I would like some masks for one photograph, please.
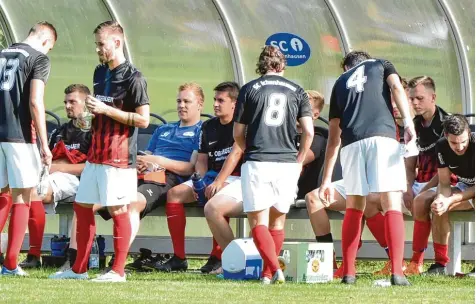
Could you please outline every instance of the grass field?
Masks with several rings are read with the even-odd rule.
[[[383,267],[383,262],[359,262],[358,267],[359,274],[356,286],[344,286],[337,281],[327,284],[297,284],[289,283],[282,285],[263,286],[258,282],[223,281],[212,275],[202,275],[196,272],[166,274],[156,273],[134,273],[128,277],[128,282],[119,284],[102,284],[80,281],[58,281],[48,280],[47,276],[52,273],[53,269],[29,271],[30,277],[23,278],[0,277],[0,303],[161,303],[165,302],[178,303],[293,303],[474,303],[475,283],[474,278],[430,277],[410,277],[412,287],[392,287],[388,288],[374,287],[372,282],[378,278],[369,274]],[[205,260],[191,260],[190,268],[197,269],[203,264]],[[469,271],[475,264],[463,264],[463,271]],[[94,273],[90,271],[90,276],[94,277]]]

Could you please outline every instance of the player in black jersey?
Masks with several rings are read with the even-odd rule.
[[[28,37],[22,43],[15,43],[0,52],[0,67],[2,71],[0,79],[0,187],[3,193],[9,192],[7,186],[11,189],[11,197],[13,202],[10,220],[8,246],[5,260],[1,271],[1,275],[26,275],[22,268],[17,266],[17,259],[23,240],[28,220],[30,198],[33,187],[37,186],[42,162],[44,166],[51,166],[51,152],[48,146],[43,96],[50,71],[50,61],[46,55],[53,47],[58,37],[55,28],[49,22],[39,22],[30,29]],[[4,207],[9,205],[9,201],[6,195],[2,195],[0,202],[0,227],[4,225],[10,208]],[[36,143],[36,135],[39,135],[41,162]]]
[[[409,86],[410,100],[414,109],[415,115],[414,121],[417,138],[417,144],[419,151],[418,156],[406,158],[407,190],[403,196],[405,204],[410,211],[411,209],[414,222],[412,249],[413,252],[411,260],[404,273],[406,275],[417,275],[423,273],[423,267],[424,253],[427,247],[431,229],[431,211],[430,206],[436,195],[436,191],[426,191],[437,186],[438,181],[437,177],[438,167],[438,163],[436,151],[436,144],[439,139],[443,137],[443,131],[442,122],[448,114],[446,111],[437,105],[436,85],[433,79],[428,76],[419,76],[409,80]],[[457,181],[453,176],[453,183]]]
[[[432,224],[432,232],[435,254],[435,263],[431,265],[427,272],[429,274],[446,274],[446,265],[449,261],[448,256],[448,240],[450,232],[449,211],[462,210],[474,210],[475,186],[474,182],[475,178],[475,138],[474,133],[471,133],[467,119],[462,115],[457,114],[448,116],[443,122],[444,137],[439,140],[436,145],[436,150],[438,162],[438,187],[430,190],[436,192],[436,197],[430,206],[433,213]],[[451,185],[451,174],[455,174],[459,182],[454,186]]]
[[[204,211],[209,227],[221,248],[226,248],[234,238],[233,232],[227,219],[231,217],[237,217],[243,213],[243,205],[241,180],[237,180],[225,186],[224,182],[241,160],[244,152],[235,144],[231,152],[228,156],[220,172],[214,182],[207,189],[206,195],[210,198],[205,207]],[[303,168],[298,183],[298,199],[300,193],[305,193],[311,187],[316,187],[318,180],[318,175],[323,162],[326,138],[323,134],[315,131],[313,140],[310,148],[303,163]],[[312,117],[314,121],[318,119],[324,106],[324,96],[319,92],[312,90],[308,90],[307,92],[312,109]],[[284,237],[284,223],[285,217],[280,221],[275,221],[273,226],[268,226],[272,239]],[[271,281],[272,275],[268,267],[263,269],[262,274],[262,282]],[[298,124],[298,134],[295,141],[297,145],[300,143],[301,129]],[[218,272],[222,272],[221,268]]]
[[[214,112],[216,116],[204,122],[201,129],[197,161],[195,165],[195,171],[199,173],[208,185],[212,183],[221,169],[226,158],[230,153],[234,143],[233,136],[233,115],[239,90],[239,85],[233,82],[225,82],[219,84],[214,88],[215,92],[214,101]],[[185,253],[185,227],[186,221],[185,212],[183,204],[195,202],[196,198],[193,189],[193,185],[191,179],[169,190],[167,194],[166,213],[168,226],[172,241],[174,252],[173,257],[166,262],[155,266],[155,270],[168,272],[172,271],[185,270],[188,268],[188,264]],[[207,273],[220,267],[221,265],[221,250],[215,240],[213,240],[213,249],[207,264],[202,267],[201,271]],[[233,174],[226,179],[225,183],[228,184],[239,178],[239,166],[234,169]]]
[[[234,137],[236,142],[244,152],[244,163],[241,169],[241,180],[244,212],[247,213],[254,242],[265,264],[270,267],[274,283],[284,283],[285,278],[279,266],[277,255],[281,249],[284,238],[284,233],[278,236],[274,240],[269,230],[275,222],[284,218],[296,196],[297,182],[307,153],[311,144],[314,131],[312,123],[312,113],[307,94],[300,86],[283,77],[286,61],[284,56],[276,46],[265,46],[259,57],[256,72],[262,76],[243,86],[238,97],[237,109],[235,113]],[[303,131],[298,152],[295,143],[297,133],[296,124],[298,120]]]
[[[39,267],[40,263],[40,258],[43,235],[45,224],[45,211],[51,214],[55,214],[55,206],[60,202],[71,203],[74,201],[79,183],[79,177],[84,167],[91,141],[91,132],[87,130],[80,128],[79,122],[84,112],[86,97],[91,93],[87,86],[80,84],[73,84],[64,89],[65,97],[64,95],[65,112],[70,121],[64,124],[52,132],[49,142],[49,147],[52,152],[53,160],[47,180],[48,189],[44,197],[39,197],[34,190],[30,207],[30,216],[28,224],[30,249],[26,258],[20,265],[23,268]],[[70,257],[74,262],[76,250],[76,235],[72,232],[70,244],[68,251]],[[76,217],[73,215],[73,224],[72,231],[76,232]]]
[[[319,191],[319,199],[328,203],[334,202],[331,178],[338,151],[342,140],[341,161],[345,188],[347,196],[342,238],[344,273],[342,283],[351,284],[355,283],[355,260],[360,237],[361,223],[366,203],[366,197],[370,192],[380,193],[385,216],[385,223],[386,231],[386,238],[391,257],[392,269],[391,284],[396,285],[409,285],[402,271],[404,237],[402,233],[404,226],[401,205],[401,192],[406,190],[405,171],[400,145],[396,139],[396,128],[392,112],[391,97],[392,93],[404,120],[405,128],[405,142],[414,141],[416,137],[404,90],[394,66],[387,60],[372,59],[366,52],[353,51],[346,55],[342,64],[344,72],[335,83],[331,96],[329,118],[330,118],[329,133],[322,184]]]

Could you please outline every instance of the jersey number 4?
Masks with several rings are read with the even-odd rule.
[[[0,89],[4,91],[10,91],[13,87],[15,79],[15,74],[18,68],[19,64],[19,59],[15,58],[12,59],[0,58],[0,67],[1,71],[0,72],[2,76],[0,85]]]
[[[268,98],[268,107],[267,107],[264,119],[266,125],[276,127],[282,125],[284,121],[286,109],[287,102],[287,98],[285,94],[281,93],[271,93]]]
[[[363,65],[359,67],[358,67],[348,79],[346,83],[347,90],[348,89],[354,88],[357,93],[364,91],[364,84],[365,84],[367,80],[367,75],[366,77],[364,73],[365,71],[365,66]]]

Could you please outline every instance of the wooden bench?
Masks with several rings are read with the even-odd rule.
[[[462,249],[462,229],[464,222],[474,222],[475,218],[474,211],[458,211],[450,213],[450,217],[452,229],[449,245],[449,252],[450,262],[447,267],[448,274],[452,275],[461,271]],[[71,204],[59,204],[56,209],[59,219],[59,235],[68,235],[69,230],[73,214],[73,210]],[[364,242],[364,246],[359,252],[359,257],[364,258],[386,258],[383,252],[376,242]],[[294,206],[292,206],[287,216],[288,219],[303,220],[308,220],[308,214],[306,209],[304,200],[297,200]],[[143,247],[151,248],[150,244],[156,240],[162,240],[161,245],[165,242],[171,242],[165,237],[141,237],[139,235],[131,248],[131,252],[136,252],[138,248]],[[187,248],[193,248],[197,246],[204,248],[195,253],[206,254],[209,247],[208,244],[211,238],[187,238]],[[246,215],[242,214],[237,222],[236,229],[236,237],[239,238],[248,236],[248,226],[245,221]],[[204,217],[203,207],[196,204],[188,204],[186,207],[186,213],[187,217]],[[474,243],[464,246],[468,253],[464,255],[465,259],[474,260]],[[343,220],[344,216],[338,212],[329,210],[328,215],[330,220]],[[150,216],[165,216],[165,207],[159,207],[148,215]],[[407,257],[411,255],[411,242],[406,242],[405,251]],[[340,241],[335,241],[336,254],[340,257],[341,253]],[[112,240],[108,240],[108,245],[108,252],[112,250]],[[404,215],[405,221],[414,221],[410,216]],[[426,255],[429,258],[433,257],[433,253],[429,251]],[[312,240],[299,240],[302,241],[314,241]],[[24,241],[27,245],[27,240]]]

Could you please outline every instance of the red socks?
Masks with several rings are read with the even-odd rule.
[[[344,271],[344,276],[347,275],[355,276],[355,262],[360,239],[361,233],[361,226],[363,214],[363,211],[351,208],[347,208],[344,218],[342,229],[342,247]]]
[[[431,221],[422,221],[414,220],[413,242],[412,247],[413,251],[413,255],[411,261],[419,264],[423,263],[424,256],[424,252],[428,246],[428,242],[429,236],[431,232]]]
[[[435,256],[435,262],[444,266],[446,266],[450,259],[449,260],[448,253],[448,245],[439,244],[434,242],[433,244],[434,248]]]
[[[77,255],[76,260],[72,268],[73,272],[80,274],[85,273],[87,270],[92,244],[94,237],[96,229],[93,209],[84,207],[74,202],[73,208],[77,218]]]
[[[167,221],[168,227],[172,241],[174,252],[175,255],[181,259],[185,259],[185,235],[186,219],[185,212],[183,204],[177,203],[166,203],[166,211]]]
[[[222,249],[217,242],[213,236],[212,250],[210,254],[210,256],[214,256],[220,260],[221,260],[222,253]],[[229,224],[229,217],[225,217],[226,220]]]
[[[386,248],[388,247],[385,235],[385,218],[379,211],[377,214],[372,217],[366,219],[367,226],[374,237],[377,241],[381,247]]]
[[[113,217],[114,226],[113,231],[115,258],[112,270],[118,273],[122,276],[124,276],[124,268],[128,253],[131,234],[131,230],[130,217],[128,212],[126,212]]]
[[[402,264],[404,252],[404,243],[405,239],[403,214],[400,212],[391,210],[386,212],[385,217],[385,234],[390,254],[392,269],[392,274],[403,276]]]
[[[4,193],[0,194],[0,232],[2,231],[6,223],[12,204],[12,199],[10,193],[6,192],[8,193]],[[0,252],[1,254],[1,249]]]
[[[28,254],[35,256],[38,258],[40,257],[44,231],[45,225],[45,217],[46,219],[43,203],[42,201],[32,201],[30,205],[29,218],[28,224],[29,236],[29,242],[30,248]]]
[[[8,245],[4,263],[4,265],[8,270],[12,270],[16,269],[18,256],[20,252],[28,222],[29,214],[29,206],[25,204],[21,203],[22,204],[13,204],[11,210],[11,216],[8,231]]]
[[[252,230],[252,234],[253,240],[263,260],[263,272],[268,268],[272,275],[280,268],[277,255],[276,250],[277,249],[272,236],[270,232],[266,226],[262,225],[257,225]],[[284,233],[283,231],[282,236],[276,235],[277,239],[284,239]]]

